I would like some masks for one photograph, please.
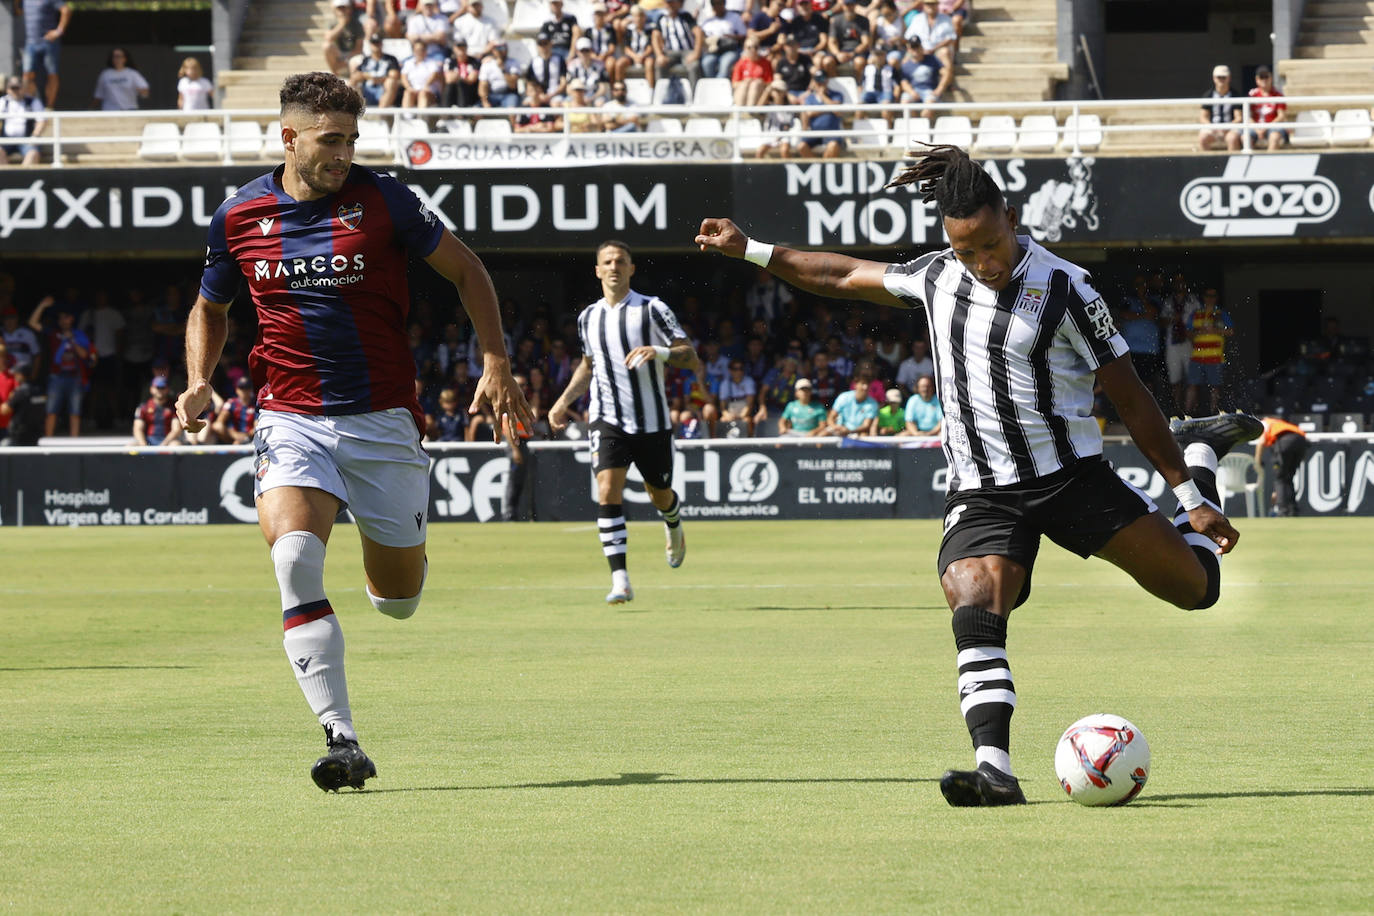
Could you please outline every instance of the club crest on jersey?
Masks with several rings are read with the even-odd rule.
[[[1013,308],[1034,315],[1039,314],[1043,307],[1047,296],[1047,290],[1042,288],[1024,288]]]
[[[346,229],[355,230],[360,223],[362,218],[364,209],[362,205],[358,203],[347,205],[340,205],[337,211],[337,215],[339,220]]]

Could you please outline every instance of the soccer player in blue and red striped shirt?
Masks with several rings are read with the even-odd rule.
[[[255,489],[259,524],[269,544],[282,597],[284,645],[302,690],[326,732],[328,752],[311,769],[312,778],[322,789],[359,788],[377,772],[357,743],[344,674],[344,641],[322,582],[326,542],[339,509],[349,507],[361,534],[367,595],[378,611],[398,619],[410,617],[418,606],[427,569],[428,460],[420,445],[424,419],[415,395],[414,368],[406,337],[408,255],[422,259],[455,285],[481,342],[484,368],[470,409],[494,415],[497,442],[520,422],[532,429],[534,419],[510,371],[495,291],[483,263],[398,181],[352,163],[364,101],[346,82],[331,74],[317,72],[287,77],[280,94],[285,165],[247,184],[220,206],[212,220],[200,294],[187,322],[186,355],[189,385],[177,402],[178,417],[191,433],[204,426],[198,418],[211,399],[210,378],[225,344],[229,305],[245,280],[257,311],[259,331],[248,363],[258,394]]]
[[[151,396],[135,410],[133,424],[134,443],[142,446],[175,444],[181,435],[182,429],[171,401],[166,376],[158,375],[153,377],[149,390]]]
[[[236,383],[236,397],[225,401],[214,421],[214,430],[220,441],[227,444],[245,444],[251,442],[255,431],[258,411],[251,377],[243,376]]]

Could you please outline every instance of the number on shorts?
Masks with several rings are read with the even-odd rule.
[[[954,507],[944,519],[943,531],[946,535],[957,523],[961,514],[966,508],[966,504],[961,504]]]

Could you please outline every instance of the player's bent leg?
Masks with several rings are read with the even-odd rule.
[[[668,565],[672,568],[680,568],[686,557],[685,533],[680,516],[680,502],[675,491],[670,488],[660,488],[646,482],[645,486],[653,504],[664,520],[665,532],[665,554]]]
[[[1159,511],[1142,516],[1116,533],[1097,554],[1127,572],[1139,584],[1154,596],[1185,610],[1201,608],[1211,588],[1210,578],[1193,545]],[[1191,534],[1193,538],[1206,542],[1209,553],[1214,545],[1201,535]]]
[[[407,619],[414,614],[420,603],[428,569],[425,543],[409,547],[388,547],[361,535],[367,597],[376,610],[396,619]]]

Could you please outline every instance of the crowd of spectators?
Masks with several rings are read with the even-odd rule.
[[[664,293],[703,360],[703,375],[670,368],[665,379],[676,433],[683,438],[770,436],[856,436],[940,438],[943,418],[921,312],[855,310],[794,290],[761,268],[742,272]],[[191,275],[158,288],[28,290],[0,273],[0,434],[12,444],[33,444],[39,437],[101,434],[139,445],[238,444],[251,439],[257,408],[247,362],[255,331],[251,309],[234,308],[205,429],[191,440],[175,421],[171,405],[184,382],[183,335],[195,280]],[[1117,288],[1108,280],[1102,286],[1141,377],[1168,413],[1206,413],[1234,407],[1271,410],[1277,406],[1307,410],[1299,397],[1330,376],[1342,380],[1329,410],[1374,409],[1374,370],[1365,341],[1341,334],[1338,322],[1329,319],[1321,337],[1301,344],[1273,391],[1252,389],[1226,363],[1233,324],[1218,286],[1192,283],[1182,273],[1142,272]],[[414,286],[408,331],[416,368],[416,393],[426,416],[426,438],[442,441],[488,441],[492,418],[467,414],[482,366],[478,344],[454,298],[417,282]],[[549,304],[531,288],[501,302],[511,361],[537,417],[535,438],[552,435],[544,418],[581,358],[575,318],[587,299]],[[572,412],[585,434],[585,398]],[[1104,425],[1114,419],[1104,397],[1098,414]],[[660,288],[647,277],[645,289]]]
[[[770,113],[772,129],[801,128],[798,139],[774,147],[783,155],[840,155],[842,140],[804,133],[841,128],[835,105],[862,103],[935,103],[945,96],[953,79],[958,42],[972,10],[969,0],[777,0],[704,0],[697,14],[684,11],[682,0],[596,1],[586,28],[556,0],[549,0],[547,17],[536,34],[531,59],[518,62],[496,21],[484,16],[484,0],[420,0],[410,7],[380,0],[334,0],[337,21],[325,39],[325,64],[359,88],[371,106],[423,109],[437,130],[450,129],[465,111],[506,107],[583,108],[578,114],[512,116],[514,131],[636,131],[642,127],[624,81],[642,77],[650,90],[666,81],[657,97],[663,105],[687,102],[700,78],[730,79],[734,104],[752,106],[806,106],[812,110]],[[839,75],[852,76],[858,90],[852,98],[836,89],[832,80]],[[409,41],[406,56],[386,53],[388,38]]]

